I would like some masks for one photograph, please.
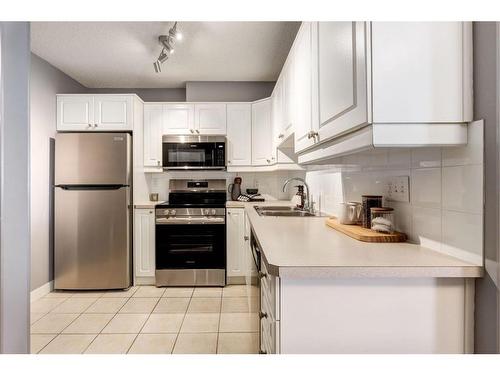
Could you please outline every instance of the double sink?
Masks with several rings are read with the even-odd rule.
[[[255,209],[260,216],[273,216],[296,217],[311,217],[316,216],[315,214],[310,212],[306,210],[297,209],[296,207],[284,206],[255,206]]]

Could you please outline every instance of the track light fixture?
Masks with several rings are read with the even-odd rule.
[[[175,22],[173,26],[169,29],[168,35],[160,35],[158,38],[160,44],[162,48],[162,50],[158,58],[154,63],[154,68],[156,73],[161,73],[161,65],[168,59],[170,55],[174,53],[174,45],[176,41],[180,41],[183,37],[181,33],[177,29],[177,22]]]

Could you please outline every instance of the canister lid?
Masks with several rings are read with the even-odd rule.
[[[369,209],[372,211],[370,212],[379,212],[377,213],[390,212],[394,210],[395,209],[388,207],[373,207]]]

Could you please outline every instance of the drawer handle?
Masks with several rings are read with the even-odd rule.
[[[267,320],[268,314],[263,312],[259,312],[259,319],[260,319],[266,318]]]
[[[247,241],[249,240],[249,236],[244,236],[244,240]]]
[[[259,354],[267,354],[267,351],[263,350],[259,350]]]
[[[260,279],[265,278],[267,278],[267,274],[259,271],[258,276]]]

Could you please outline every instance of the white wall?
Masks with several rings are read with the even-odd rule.
[[[30,263],[30,159],[29,142],[30,138],[29,115],[30,28],[29,22],[0,22],[0,174],[0,341],[0,353],[29,353],[30,344],[29,335],[30,310],[29,297]]]
[[[51,141],[56,135],[56,93],[78,93],[85,92],[86,88],[36,55],[31,53],[30,99],[31,113],[30,117],[31,137],[31,180],[32,184],[31,201],[31,291],[53,280],[53,269],[52,206],[52,192],[51,185],[53,148]]]
[[[365,194],[385,195],[388,177],[393,176],[410,176],[410,203],[384,201],[384,205],[395,208],[396,229],[409,234],[409,240],[448,254],[482,265],[483,259],[483,124],[480,120],[469,125],[468,144],[464,147],[396,149],[378,149],[341,158],[342,166],[332,167],[324,171],[307,172],[306,179],[315,195],[315,200],[322,202],[322,211],[335,215],[338,211],[338,204],[343,201],[361,201],[361,196]]]

